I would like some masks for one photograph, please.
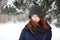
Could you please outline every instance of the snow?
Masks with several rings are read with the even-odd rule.
[[[50,24],[52,28],[52,40],[60,40],[60,28],[58,28],[53,24],[57,22],[57,19],[54,20],[53,19],[51,24]]]
[[[52,30],[52,40],[60,40],[60,28],[58,28],[51,24]]]
[[[22,22],[18,23],[20,22],[15,23],[11,22],[9,22],[5,24],[0,24],[0,40],[18,40],[22,29],[23,29],[26,24],[26,22]]]
[[[13,4],[13,2],[16,0],[8,0],[7,5],[15,6]]]
[[[15,22],[17,23],[9,22],[4,24],[0,24],[0,40],[18,40],[21,32],[24,27],[28,22],[29,21],[24,21],[26,22]],[[52,40],[60,40],[60,34],[59,31],[60,33],[60,28],[55,27],[53,23],[50,24],[52,28]]]

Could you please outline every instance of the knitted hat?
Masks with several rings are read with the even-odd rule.
[[[31,6],[29,9],[29,17],[30,19],[31,15],[36,14],[36,15],[44,17],[44,15],[43,15],[41,7],[37,5],[33,5],[35,6]]]

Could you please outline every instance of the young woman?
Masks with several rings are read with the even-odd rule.
[[[28,24],[24,27],[20,36],[19,40],[51,40],[52,36],[52,33],[50,25],[48,24],[44,18],[41,7],[37,5],[33,5],[35,6],[30,7],[29,14],[29,20]]]

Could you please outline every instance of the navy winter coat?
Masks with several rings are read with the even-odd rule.
[[[25,28],[24,27],[20,36],[19,40],[51,40],[52,34],[51,30],[49,30],[45,33],[39,33],[35,35],[33,35],[27,28],[26,30],[26,25]]]

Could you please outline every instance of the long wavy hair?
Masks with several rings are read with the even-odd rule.
[[[37,16],[41,19],[40,20],[38,23],[32,20],[32,17],[30,17],[30,21],[28,23],[28,27],[27,25],[28,29],[32,32],[31,33],[35,34],[34,30],[35,32],[38,28],[39,24],[41,24],[42,28],[46,30],[50,29],[49,28],[49,26],[46,21],[42,16]]]

